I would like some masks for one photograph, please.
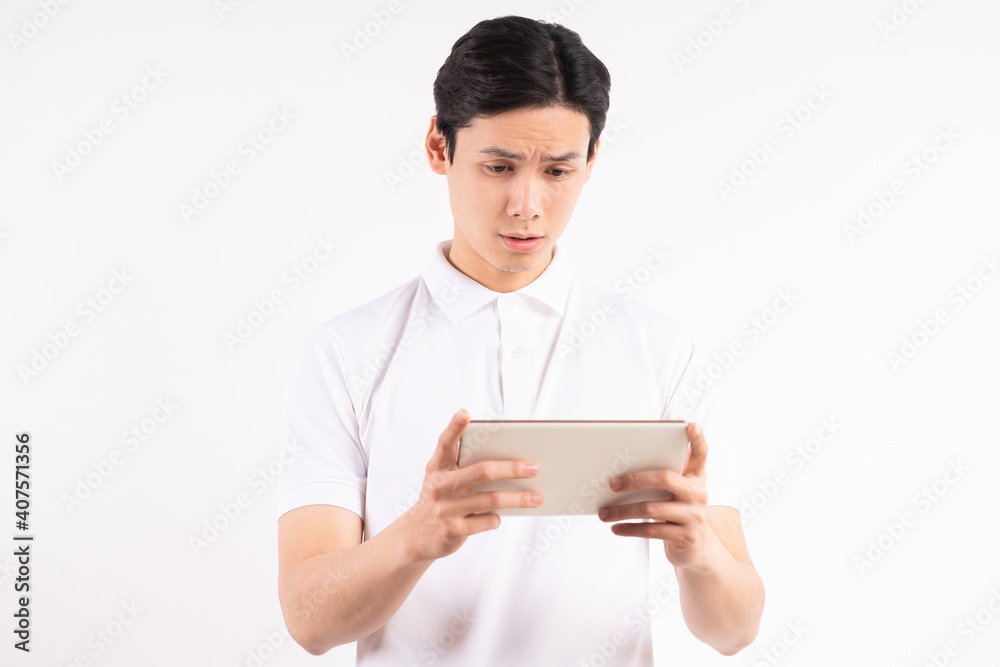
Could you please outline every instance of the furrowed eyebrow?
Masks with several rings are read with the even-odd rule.
[[[568,162],[582,157],[578,152],[574,151],[570,151],[562,155],[550,157],[546,156],[546,158],[542,161],[551,162]]]
[[[491,145],[479,151],[479,154],[489,155],[500,158],[504,158],[519,161],[523,161],[527,158],[522,154],[509,151],[500,147]],[[561,155],[555,156],[544,156],[542,162],[566,162],[578,159],[582,156],[577,151],[570,151]]]

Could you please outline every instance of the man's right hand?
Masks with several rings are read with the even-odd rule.
[[[411,556],[415,561],[432,560],[446,556],[458,550],[470,535],[500,527],[500,516],[490,511],[501,508],[536,507],[542,503],[542,495],[529,491],[498,491],[486,492],[472,491],[471,487],[490,480],[534,477],[537,473],[537,466],[531,462],[522,460],[484,461],[460,468],[457,464],[458,443],[469,421],[469,413],[463,409],[456,414],[440,436],[437,447],[427,466],[419,498],[400,518]]]

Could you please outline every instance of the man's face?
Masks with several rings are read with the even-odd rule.
[[[458,130],[453,164],[448,164],[443,139],[432,124],[426,141],[433,170],[447,176],[450,201],[455,224],[455,235],[449,256],[450,262],[479,282],[496,291],[511,291],[529,283],[544,270],[551,258],[552,249],[569,221],[584,184],[589,179],[596,152],[590,161],[586,160],[590,128],[586,114],[562,107],[549,107],[540,109],[515,109],[489,118],[475,117],[469,127]],[[519,241],[516,237],[534,237],[534,241]]]

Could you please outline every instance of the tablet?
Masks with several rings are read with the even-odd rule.
[[[472,487],[474,491],[536,491],[543,494],[543,504],[536,508],[505,508],[494,511],[499,515],[541,515],[596,514],[600,507],[647,500],[668,500],[673,496],[666,490],[647,489],[618,493],[611,490],[607,482],[623,473],[666,468],[682,473],[688,445],[687,421],[470,420],[459,442],[458,463],[460,467],[487,460],[526,460],[538,463],[538,473],[534,478],[493,480]]]

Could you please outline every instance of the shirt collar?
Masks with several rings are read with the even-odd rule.
[[[445,256],[445,251],[450,249],[452,241],[448,240],[436,244],[422,277],[431,297],[454,324],[503,295],[480,284],[454,267]],[[547,306],[561,317],[565,317],[569,293],[574,278],[565,249],[557,245],[553,249],[553,256],[548,266],[533,282],[511,293],[526,295]]]

